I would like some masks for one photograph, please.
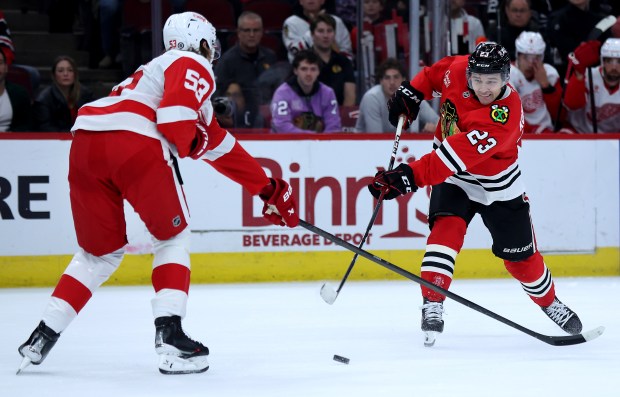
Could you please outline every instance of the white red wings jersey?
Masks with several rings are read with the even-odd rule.
[[[534,133],[540,133],[546,130],[551,133],[554,128],[552,118],[557,115],[551,115],[544,98],[541,86],[535,79],[528,81],[520,69],[516,65],[511,65],[510,76],[510,83],[517,91],[521,98],[526,126],[526,131]],[[545,63],[544,66],[550,86],[555,86],[559,79],[559,75],[556,69],[552,66]]]
[[[215,81],[211,63],[203,56],[187,51],[169,50],[145,65],[140,66],[132,75],[113,88],[109,96],[97,100],[81,107],[72,130],[103,131],[129,131],[159,140],[165,150],[170,150],[182,158],[188,156],[194,145],[197,132],[197,123],[201,123],[208,134],[208,150],[202,158],[220,172],[242,185],[253,194],[258,193],[269,181],[263,169],[239,144],[232,135],[220,127],[215,117],[210,99],[215,90]]]
[[[611,92],[605,85],[602,75],[602,66],[592,68],[592,84],[594,96],[595,112],[597,123],[597,131],[614,133],[620,131],[620,91],[617,86]],[[578,133],[593,133],[592,112],[590,90],[589,74],[585,72],[585,76],[583,80],[578,80],[574,73],[567,85],[565,103],[569,110],[568,115],[568,120]]]
[[[466,75],[467,56],[445,57],[430,67],[425,67],[411,82],[412,86],[424,93],[426,99],[431,99],[433,94],[441,94],[440,119],[434,138],[434,151],[409,164],[414,171],[415,181],[418,186],[435,185],[445,181],[461,187],[471,200],[484,204],[512,199],[522,194],[524,190],[517,161],[524,121],[521,101],[515,89],[508,85],[500,98],[488,105],[482,105],[467,86]]]

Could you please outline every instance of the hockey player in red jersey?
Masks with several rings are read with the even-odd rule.
[[[153,260],[152,283],[155,291],[152,306],[156,329],[155,350],[160,357],[159,371],[166,374],[198,373],[208,370],[208,348],[184,334],[180,321],[185,315],[190,282],[189,231],[189,214],[175,157],[204,160],[220,172],[240,184],[253,195],[259,195],[264,202],[263,214],[267,220],[277,225],[295,227],[300,220],[290,186],[284,180],[268,178],[263,169],[216,120],[210,98],[215,89],[212,62],[219,57],[215,28],[201,14],[186,12],[170,16],[164,25],[163,36],[166,52],[140,68],[131,76],[114,88],[109,96],[82,106],[73,129],[74,138],[71,146],[69,172],[70,196],[76,233],[80,248],[61,277],[45,309],[40,323],[29,338],[18,350],[24,358],[18,372],[31,363],[37,365],[43,361],[59,337],[88,301],[94,292],[120,265],[127,242],[123,203],[125,198],[143,220],[153,237]]]
[[[447,290],[452,282],[456,257],[462,246],[467,227],[475,214],[479,213],[493,240],[492,252],[502,259],[508,272],[521,283],[524,290],[543,312],[565,331],[571,334],[581,333],[582,325],[577,315],[556,298],[553,280],[537,247],[530,216],[528,199],[525,193],[517,160],[524,119],[521,102],[517,92],[508,83],[510,71],[510,58],[504,47],[494,43],[481,43],[471,55],[447,57],[424,69],[409,82],[405,81],[388,102],[390,120],[395,126],[400,115],[405,115],[407,125],[416,118],[421,101],[431,99],[434,92],[441,94],[440,121],[435,133],[433,151],[408,164],[401,164],[391,171],[379,171],[369,189],[376,199],[386,190],[385,199],[392,199],[429,185],[433,186],[430,200],[429,223],[431,230],[421,268],[421,277]],[[422,286],[423,303],[421,327],[425,334],[425,345],[432,346],[437,333],[442,333],[444,326],[442,315],[444,296]]]

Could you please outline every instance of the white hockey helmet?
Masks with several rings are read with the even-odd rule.
[[[537,32],[527,31],[522,31],[517,38],[515,42],[516,52],[518,56],[519,53],[526,54],[543,55],[546,49],[546,45],[544,40],[541,34]]]
[[[603,58],[620,58],[620,38],[608,38],[601,47],[600,53],[601,57],[601,64]]]
[[[205,40],[211,52],[211,61],[218,59],[220,55],[220,50],[216,35],[216,31],[212,24],[204,17],[200,14],[193,12],[185,12],[171,15],[164,24],[163,33],[163,40],[166,51],[172,49],[176,49],[184,51],[191,51],[200,54],[200,44],[202,40]]]

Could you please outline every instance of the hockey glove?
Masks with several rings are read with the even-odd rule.
[[[390,171],[380,171],[376,173],[373,183],[369,184],[368,188],[371,194],[378,200],[382,191],[385,190],[384,200],[390,200],[408,193],[417,191],[418,187],[416,186],[413,171],[407,164],[402,164]]]
[[[194,139],[188,156],[195,160],[200,158],[204,155],[207,150],[208,142],[208,134],[204,126],[203,126],[199,120],[196,125],[196,135]]]
[[[282,226],[287,226],[292,228],[297,226],[299,222],[299,216],[296,202],[292,193],[292,189],[288,183],[281,179],[277,178],[270,178],[270,184],[266,185],[258,195],[264,202],[262,213],[264,218],[275,225]]]
[[[569,60],[574,70],[582,75],[585,73],[586,68],[596,65],[599,61],[599,51],[600,53],[601,42],[597,40],[592,40],[581,43],[572,53],[569,54]]]
[[[400,114],[406,117],[403,127],[406,130],[413,121],[417,118],[422,100],[424,99],[423,93],[412,87],[409,81],[403,81],[400,86],[387,103],[389,115],[389,121],[393,126],[397,126]]]

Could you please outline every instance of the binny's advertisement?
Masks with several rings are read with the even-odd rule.
[[[619,246],[619,148],[617,139],[524,140],[519,162],[531,207],[537,242],[542,252],[591,252],[598,247]],[[359,245],[367,228],[375,203],[367,188],[377,170],[388,166],[393,142],[387,133],[385,139],[366,139],[362,136],[333,140],[296,139],[263,140],[257,137],[241,140],[242,144],[261,164],[269,176],[280,177],[290,182],[298,204],[301,218],[355,245]],[[0,150],[0,256],[73,254],[78,248],[73,227],[67,178],[70,140],[2,140]],[[205,162],[184,159],[179,162],[186,198],[191,212],[192,253],[237,252],[325,251],[342,249],[299,226],[293,229],[271,225],[261,217],[262,201],[244,191],[241,186],[221,175]],[[423,250],[429,231],[427,220],[430,188],[421,188],[416,193],[383,203],[365,244],[367,250]],[[126,209],[128,245],[127,253],[150,253],[152,244],[151,237],[137,214],[127,204]],[[396,165],[419,158],[431,150],[432,140],[416,137],[413,141],[406,136],[400,142]],[[477,216],[468,229],[464,249],[492,247],[492,239]]]

